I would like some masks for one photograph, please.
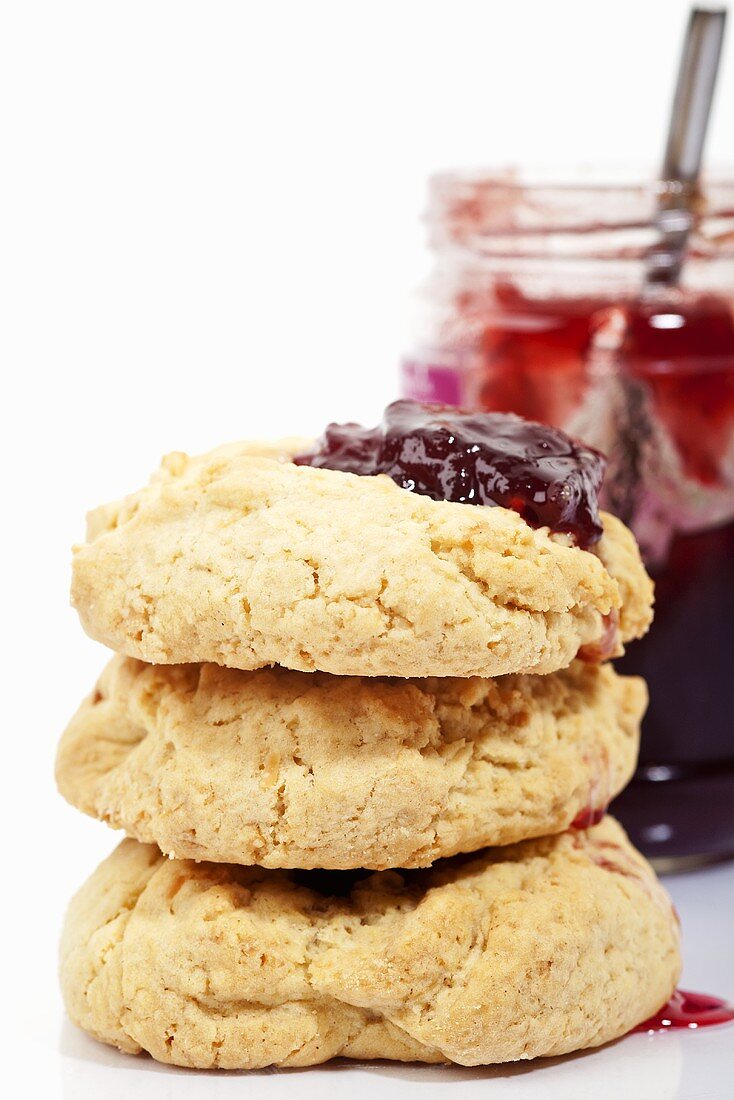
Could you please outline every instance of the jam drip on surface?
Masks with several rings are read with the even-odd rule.
[[[716,997],[677,989],[668,1002],[652,1017],[636,1026],[632,1032],[643,1032],[664,1031],[674,1029],[697,1029],[703,1027],[734,1022],[734,1005]]]
[[[475,413],[405,400],[388,405],[379,428],[367,429],[355,424],[329,424],[315,453],[295,457],[295,463],[363,475],[387,474],[401,487],[433,499],[487,506],[497,505],[517,511],[529,525],[567,534],[582,548],[590,548],[602,535],[597,499],[606,463],[600,452],[576,442],[560,430],[504,413]]]

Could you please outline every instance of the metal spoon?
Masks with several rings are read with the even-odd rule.
[[[689,17],[678,74],[660,180],[660,194],[655,222],[660,234],[660,241],[650,253],[646,275],[646,285],[671,288],[679,281],[689,234],[693,225],[700,200],[699,181],[703,151],[719,64],[726,20],[726,9],[713,10],[693,8]]]

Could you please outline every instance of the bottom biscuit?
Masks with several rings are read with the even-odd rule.
[[[607,817],[593,829],[438,862],[431,870],[404,872],[288,872],[165,859],[155,847],[125,839],[72,900],[61,941],[61,983],[70,1017],[95,1037],[130,1053],[145,1050],[160,1061],[191,1067],[237,1069],[318,1064],[335,1057],[486,1064],[561,1054],[611,1041],[651,1015],[672,994],[680,969],[677,921],[665,892],[615,821]]]

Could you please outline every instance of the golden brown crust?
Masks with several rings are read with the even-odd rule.
[[[87,632],[115,650],[155,664],[207,661],[244,670],[275,664],[304,671],[318,669],[340,675],[429,676],[493,676],[516,672],[549,672],[568,665],[580,648],[600,641],[608,615],[620,612],[622,641],[643,633],[650,621],[651,587],[630,534],[616,521],[604,517],[605,533],[595,553],[584,552],[544,529],[534,531],[514,512],[430,500],[399,488],[387,477],[366,477],[293,465],[287,458],[294,445],[272,445],[267,455],[254,444],[227,446],[196,459],[172,455],[149,487],[118,504],[99,509],[90,517],[89,542],[75,550],[72,596]]]
[[[360,881],[346,897],[313,891],[307,884],[319,885],[313,873],[290,873],[164,859],[154,848],[126,839],[72,900],[61,946],[61,983],[71,1019],[101,1040],[131,1052],[146,1050],[160,1061],[195,1067],[247,1068],[312,1065],[337,1056],[485,1064],[560,1054],[613,1040],[653,1013],[671,994],[679,973],[678,929],[668,899],[650,869],[610,818],[594,829],[485,853],[473,860],[450,860],[424,872],[384,872]]]
[[[300,673],[279,669],[244,672],[211,665],[151,666],[118,656],[108,667],[65,731],[58,753],[57,778],[62,794],[78,808],[178,857],[277,867],[374,868],[424,866],[443,856],[562,831],[583,811],[603,809],[630,778],[635,765],[646,692],[642,680],[618,676],[611,668],[575,664],[568,670],[544,677],[512,676],[496,679],[383,680]]]

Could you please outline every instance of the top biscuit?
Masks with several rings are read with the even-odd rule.
[[[90,514],[87,543],[75,549],[72,600],[88,633],[113,649],[144,661],[160,664],[210,662],[245,670],[275,664],[302,671],[318,670],[338,675],[431,676],[495,676],[510,673],[546,673],[568,666],[580,650],[592,659],[621,653],[621,643],[644,634],[651,619],[652,585],[644,570],[633,536],[616,518],[603,515],[604,534],[591,552],[577,548],[566,536],[532,528],[514,511],[434,500],[406,491],[384,475],[369,477],[296,465],[290,460],[305,444],[288,440],[281,444],[232,444],[196,458],[177,453],[167,457],[147,488]],[[619,624],[610,642],[610,622]]]

